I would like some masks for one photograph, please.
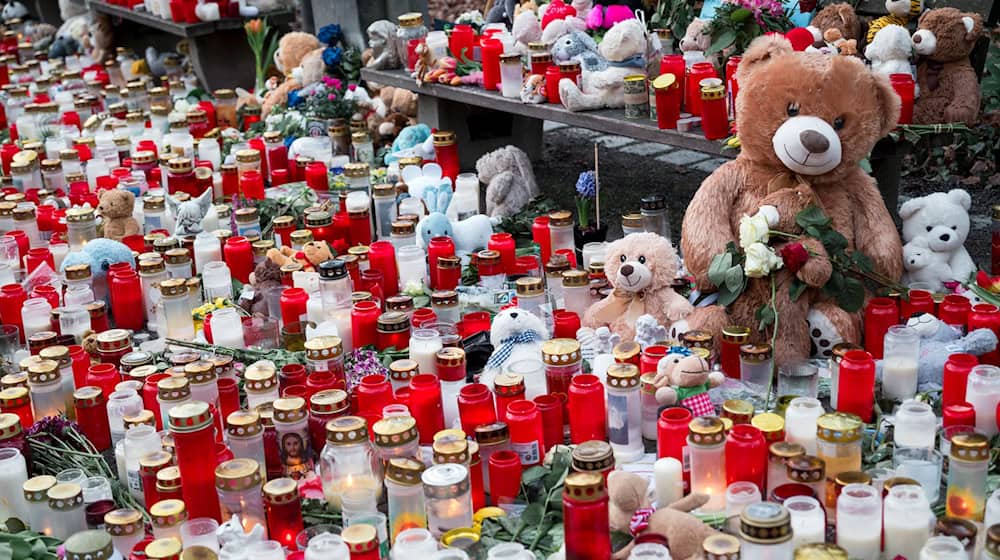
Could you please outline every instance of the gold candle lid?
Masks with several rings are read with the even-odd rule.
[[[795,549],[793,560],[848,560],[849,556],[846,550],[834,544],[820,543],[810,543],[801,545]]]
[[[262,432],[263,428],[259,414],[257,412],[249,410],[238,410],[229,414],[226,419],[226,427],[228,435],[231,437],[243,438],[256,436]]]
[[[179,468],[175,466],[170,466],[158,471],[156,477],[156,489],[161,492],[166,492],[178,489],[180,488],[182,484]]]
[[[604,477],[600,474],[595,472],[574,472],[567,475],[564,482],[564,494],[571,499],[578,501],[594,501],[602,499],[606,497],[606,489]]]
[[[679,336],[683,346],[690,348],[704,348],[711,349],[713,346],[713,336],[711,332],[700,330],[691,330]]]
[[[618,344],[613,348],[613,354],[616,361],[623,362],[631,361],[641,353],[641,347],[636,341],[626,341]]]
[[[757,544],[771,545],[786,542],[792,538],[792,532],[789,513],[785,508],[778,504],[770,502],[759,502],[746,506],[740,516],[740,535],[745,541]]]
[[[608,388],[625,389],[632,389],[638,386],[640,377],[638,367],[630,363],[612,363],[607,370],[607,382]]]
[[[770,359],[772,355],[772,347],[768,344],[745,344],[740,346],[740,357],[745,360],[758,362]]]
[[[389,460],[386,471],[386,477],[394,482],[402,485],[413,486],[417,485],[421,483],[421,475],[425,469],[424,464],[421,462],[411,458],[393,458]]]
[[[774,413],[766,412],[754,416],[751,420],[751,425],[759,429],[763,434],[766,441],[771,442],[777,441],[783,439],[784,425],[784,419],[779,415]]]
[[[140,474],[145,475],[153,475],[163,468],[170,465],[173,459],[172,453],[161,450],[157,450],[146,454],[140,458],[139,462],[140,470]]]
[[[166,528],[177,526],[188,519],[188,515],[184,501],[179,499],[169,499],[156,502],[149,510],[152,523],[155,527]],[[164,469],[161,473],[165,471],[170,469]],[[160,478],[158,473],[158,480]]]
[[[63,560],[87,560],[110,559],[114,553],[112,538],[107,532],[100,530],[85,530],[74,534],[67,538],[63,546],[65,555]]]
[[[743,345],[748,339],[751,331],[749,327],[735,325],[731,325],[723,328],[721,332],[721,336],[723,340],[730,343]]]
[[[517,279],[515,282],[516,291],[518,296],[534,296],[544,294],[544,287],[541,279],[534,277],[523,277]]]
[[[361,523],[349,526],[342,531],[341,535],[344,542],[352,555],[364,553],[372,551],[378,548],[379,543],[375,526],[366,524]]]
[[[862,484],[867,485],[871,484],[872,478],[869,474],[861,471],[845,471],[836,475],[834,482],[836,486],[842,488],[849,484]]]
[[[29,383],[39,385],[46,385],[60,382],[60,378],[59,363],[53,360],[47,360],[43,359],[31,363],[28,367],[28,375]]]
[[[290,478],[278,478],[269,481],[263,486],[262,491],[265,501],[273,505],[280,505],[290,503],[299,499],[298,485],[296,481]]]
[[[817,483],[825,479],[825,461],[817,457],[809,455],[799,455],[785,459],[786,472],[789,479],[794,482],[806,484]]]
[[[739,560],[740,550],[740,542],[738,538],[731,535],[718,533],[707,537],[702,541],[702,547],[706,560]]]
[[[543,342],[542,347],[542,356],[543,360],[547,365],[556,366],[572,365],[579,362],[582,358],[580,343],[576,339],[566,338],[556,338]]]
[[[725,440],[724,428],[724,424],[721,418],[714,416],[701,416],[693,419],[689,424],[689,436],[690,443],[694,445],[711,446],[723,444]]]
[[[727,417],[733,420],[734,424],[744,424],[749,423],[754,414],[755,410],[753,404],[748,401],[740,399],[730,399],[723,402],[722,409],[722,416]]]
[[[589,440],[581,443],[575,447],[572,453],[572,465],[574,470],[580,472],[601,472],[614,468],[615,462],[612,448],[608,442],[599,440]]]
[[[840,412],[835,412],[822,415],[817,419],[817,438],[821,440],[836,443],[848,443],[860,440],[862,435],[861,431],[863,424],[862,419],[858,416],[853,414]]]
[[[274,388],[277,384],[277,376],[276,371],[272,365],[266,363],[258,362],[249,366],[244,373],[245,389],[251,392],[266,392]]]
[[[82,507],[84,503],[82,489],[79,484],[71,483],[61,483],[55,485],[48,489],[46,494],[48,499],[49,508],[58,511],[70,511]]]
[[[345,416],[329,420],[325,426],[327,443],[334,445],[347,445],[367,442],[368,438],[367,424],[364,418],[356,416]]]
[[[192,401],[192,402],[181,404],[171,408],[168,414],[169,419],[168,423],[170,431],[179,433],[196,431],[212,425],[212,415],[208,403],[201,401]]]
[[[261,486],[262,481],[259,463],[253,459],[245,458],[237,458],[220,463],[215,469],[215,484],[217,489],[224,491],[238,492]]]
[[[494,391],[498,396],[505,397],[514,397],[524,394],[526,390],[523,377],[519,374],[501,373],[494,380]]]
[[[395,447],[408,444],[416,440],[419,436],[415,418],[408,416],[393,416],[389,417],[385,417],[375,422],[373,426],[374,438],[374,442],[376,446],[386,448]]]
[[[155,428],[155,417],[153,412],[149,410],[140,410],[135,414],[123,417],[123,425],[126,431],[134,427],[142,425],[150,426]]]
[[[36,503],[43,502],[47,502],[47,491],[57,484],[56,477],[49,475],[41,475],[30,478],[22,485],[23,494],[26,501]]]
[[[433,460],[434,464],[453,463],[468,464],[470,459],[468,442],[465,438],[463,432],[459,435],[453,435],[449,434],[442,437],[435,435],[432,446],[433,452]]]
[[[273,401],[274,417],[274,421],[280,423],[290,423],[297,422],[306,418],[307,413],[306,402],[304,398],[300,397],[288,397],[277,399]]]
[[[168,537],[155,540],[146,546],[145,553],[147,559],[152,560],[171,560],[179,558],[182,550],[182,545],[180,540],[174,537]]]
[[[139,511],[129,508],[122,508],[108,512],[104,518],[106,529],[112,536],[125,536],[142,533],[144,530],[144,524],[142,515]]]
[[[309,398],[309,409],[312,413],[319,414],[334,414],[346,410],[349,406],[348,396],[345,391],[338,389],[329,389],[316,392]]]
[[[986,541],[985,548],[991,557],[996,557],[1000,556],[1000,524],[995,524],[987,529]],[[994,207],[994,213],[995,219],[1000,219],[1000,217],[996,216],[997,207]]]
[[[572,226],[573,224],[572,212],[565,210],[558,210],[548,213],[550,227],[551,226]]]
[[[502,422],[493,422],[495,423],[483,424],[476,426],[474,435],[476,440],[480,445],[493,444],[509,441],[509,429],[506,423]]]
[[[950,458],[965,461],[988,461],[990,457],[990,450],[989,439],[986,435],[975,432],[968,432],[954,435],[951,439]]]
[[[30,400],[28,388],[23,387],[10,387],[0,391],[0,409],[4,410],[18,407],[26,405],[30,405]]]
[[[389,369],[390,380],[399,381],[407,381],[414,376],[419,374],[418,368],[418,364],[415,360],[409,359],[401,359],[390,362]]]
[[[773,460],[778,459],[783,461],[793,457],[801,456],[805,454],[805,448],[800,444],[792,442],[782,441],[771,443],[769,447],[769,457]]]
[[[195,545],[184,549],[180,557],[180,560],[218,560],[218,554],[206,546]]]
[[[164,401],[178,401],[187,399],[191,396],[190,383],[186,377],[177,377],[173,376],[162,379],[157,382],[158,398]]]

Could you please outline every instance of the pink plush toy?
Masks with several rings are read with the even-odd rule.
[[[586,20],[587,28],[591,30],[602,29],[608,30],[615,24],[626,20],[635,18],[634,12],[626,5],[617,4],[606,6],[595,5],[589,12]]]

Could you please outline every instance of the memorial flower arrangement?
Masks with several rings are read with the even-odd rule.
[[[709,55],[729,49],[735,54],[742,53],[754,38],[773,31],[784,33],[794,27],[785,8],[779,0],[724,0],[719,6],[705,30],[713,40],[705,54]]]
[[[578,221],[581,229],[586,229],[590,227],[590,218],[591,208],[597,194],[597,187],[594,171],[586,171],[581,173],[576,184],[576,201]]]
[[[247,41],[254,56],[255,68],[255,92],[263,91],[267,69],[270,65],[278,46],[278,32],[272,33],[272,29],[266,19],[257,19],[248,20],[244,25]]]

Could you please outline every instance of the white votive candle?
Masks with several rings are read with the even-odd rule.
[[[921,488],[915,485],[902,485],[891,488],[884,502],[884,550],[886,559],[901,556],[908,558],[917,558],[923,545],[931,535],[931,528],[934,517],[929,504]]]
[[[884,338],[884,351],[882,385],[882,394],[883,398],[896,401],[901,401],[912,398],[916,394],[919,353],[919,336],[915,330],[909,327],[898,325],[889,328]]]
[[[671,457],[665,457],[657,460],[654,465],[654,484],[658,508],[666,507],[683,497],[683,478],[682,465],[679,460]]]
[[[9,518],[14,517],[25,521],[29,520],[29,511],[24,495],[23,487],[28,478],[26,463],[20,451],[14,448],[0,448],[0,524]],[[44,528],[32,528],[41,533]]]
[[[894,426],[894,443],[896,447],[915,447],[933,449],[936,435],[937,419],[931,406],[925,403],[910,399],[903,402],[896,412]]]
[[[878,560],[881,552],[882,512],[880,492],[872,486],[861,484],[847,484],[841,493],[836,503],[837,544],[846,550],[852,559],[863,560]]]
[[[818,399],[807,397],[797,397],[790,402],[785,413],[785,441],[801,444],[808,455],[816,455],[816,449],[817,420],[824,412],[823,407]]]
[[[990,437],[998,433],[996,421],[996,411],[997,405],[1000,400],[1000,368],[990,365],[977,365],[972,368],[968,377],[966,395],[966,401],[973,405],[976,415],[976,429]]]
[[[825,543],[826,520],[824,507],[814,498],[809,496],[794,496],[785,500],[783,504],[789,512],[793,536],[793,547],[797,548],[802,545],[813,543]]]

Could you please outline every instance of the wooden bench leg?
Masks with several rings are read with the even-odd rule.
[[[422,94],[418,98],[418,111],[419,121],[435,129],[455,131],[460,147],[460,165],[463,170],[472,170],[480,156],[492,150],[511,144],[523,149],[532,161],[541,160],[543,153],[543,120],[464,104]]]

